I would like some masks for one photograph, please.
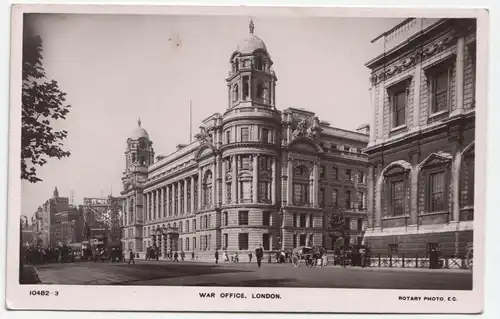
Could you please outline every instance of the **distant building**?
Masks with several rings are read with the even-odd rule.
[[[59,237],[58,235],[59,240],[63,243],[73,243],[82,242],[84,239],[84,231],[83,212],[81,207],[77,208],[76,207],[56,214],[57,216],[59,230],[58,231]]]
[[[34,214],[33,222],[36,241],[39,244],[45,246],[58,244],[60,237],[60,231],[57,213],[69,210],[71,206],[69,203],[69,198],[65,197],[59,197],[59,190],[55,187],[52,198],[50,198],[41,206],[38,209]]]
[[[263,41],[255,33],[251,22],[250,32],[230,56],[230,71],[227,78],[228,108],[221,114],[217,113],[204,120],[194,142],[187,145],[179,145],[172,154],[155,158],[152,140],[139,121],[137,127],[127,140],[126,156],[126,169],[122,178],[124,203],[122,219],[124,249],[144,252],[147,247],[157,246],[163,256],[172,251],[194,252],[198,255],[212,256],[214,249],[243,252],[255,249],[260,243],[266,251],[292,248],[302,245],[323,245],[330,249],[339,234],[329,228],[329,217],[334,207],[339,206],[346,210],[345,220],[353,241],[361,240],[366,212],[366,194],[367,156],[361,152],[368,144],[369,126],[365,125],[358,132],[335,128],[317,118],[313,112],[294,108],[278,111],[275,102],[277,77],[272,67],[273,62]]]
[[[474,196],[475,85],[476,75],[476,25],[474,19],[442,19],[410,18],[374,40],[374,45],[379,47],[379,55],[366,64],[371,71],[371,108],[373,113],[369,145],[365,150],[369,158],[368,189],[368,226],[365,236],[366,242],[376,254],[401,253],[424,256],[429,248],[436,247],[445,255],[463,255],[467,244],[473,241]]]

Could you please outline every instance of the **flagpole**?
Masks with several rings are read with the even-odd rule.
[[[190,99],[189,110],[189,141],[191,144],[192,140],[192,102]]]

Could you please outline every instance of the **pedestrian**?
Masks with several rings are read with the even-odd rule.
[[[252,257],[252,253],[250,250],[248,253],[249,261],[250,264],[252,260],[253,255]]]
[[[218,264],[219,254],[218,250],[216,248],[215,253],[215,263]]]
[[[178,252],[175,252],[174,255],[174,263],[175,261],[179,262],[178,257]]]
[[[224,261],[228,262],[229,261],[229,257],[227,251],[224,251]]]
[[[195,258],[195,254],[193,250],[192,255],[191,261],[192,260],[196,259]]]
[[[129,255],[129,260],[128,264],[130,264],[132,262],[134,265],[135,263],[134,256],[135,256],[132,250],[130,248]]]
[[[185,257],[185,253],[183,250],[181,253],[181,260],[184,261]]]
[[[255,251],[255,253],[257,261],[258,268],[262,267],[261,266],[261,262],[263,257],[263,251],[261,243],[258,248]]]
[[[361,267],[364,268],[365,268],[366,260],[366,248],[363,246],[362,245],[359,251],[361,259]]]

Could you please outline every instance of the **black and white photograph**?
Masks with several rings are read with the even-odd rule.
[[[7,303],[15,308],[61,309],[60,300],[81,298],[67,289],[82,289],[81,299],[97,300],[97,309],[148,310],[153,301],[124,294],[134,288],[134,294],[169,295],[169,301],[153,310],[184,310],[190,305],[199,311],[255,310],[256,302],[268,311],[330,311],[363,312],[355,303],[334,307],[329,296],[349,298],[363,292],[363,299],[383,300],[389,291],[387,312],[404,309],[420,312],[477,312],[481,310],[485,171],[485,82],[485,13],[480,11],[394,11],[377,10],[372,16],[352,9],[346,15],[330,14],[319,7],[309,15],[269,8],[182,8],[107,10],[59,6],[57,10],[28,10],[23,6],[13,9],[13,31],[9,192],[9,240],[8,279]],[[47,296],[44,300],[19,300],[21,293]],[[72,300],[71,309],[94,309],[88,305]],[[317,298],[321,306],[293,304]],[[428,302],[408,305],[416,297]],[[123,295],[111,297],[112,291],[123,291]]]

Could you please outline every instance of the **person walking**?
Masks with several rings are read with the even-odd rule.
[[[261,263],[263,256],[263,251],[261,243],[258,248],[255,251],[255,253],[257,261],[258,268],[261,268]]]
[[[218,264],[219,254],[218,250],[216,248],[215,253],[215,263]]]
[[[360,250],[359,250],[361,261],[361,267],[364,268],[365,268],[366,260],[366,250],[365,246],[361,246]]]
[[[174,263],[175,261],[179,262],[178,257],[178,253],[177,250],[174,254]]]
[[[128,263],[129,265],[132,261],[133,263],[134,264],[135,264],[134,255],[133,251],[130,249],[129,254],[129,259]]]
[[[251,251],[249,251],[248,254],[249,259],[249,263],[251,263],[252,259],[253,256]]]

